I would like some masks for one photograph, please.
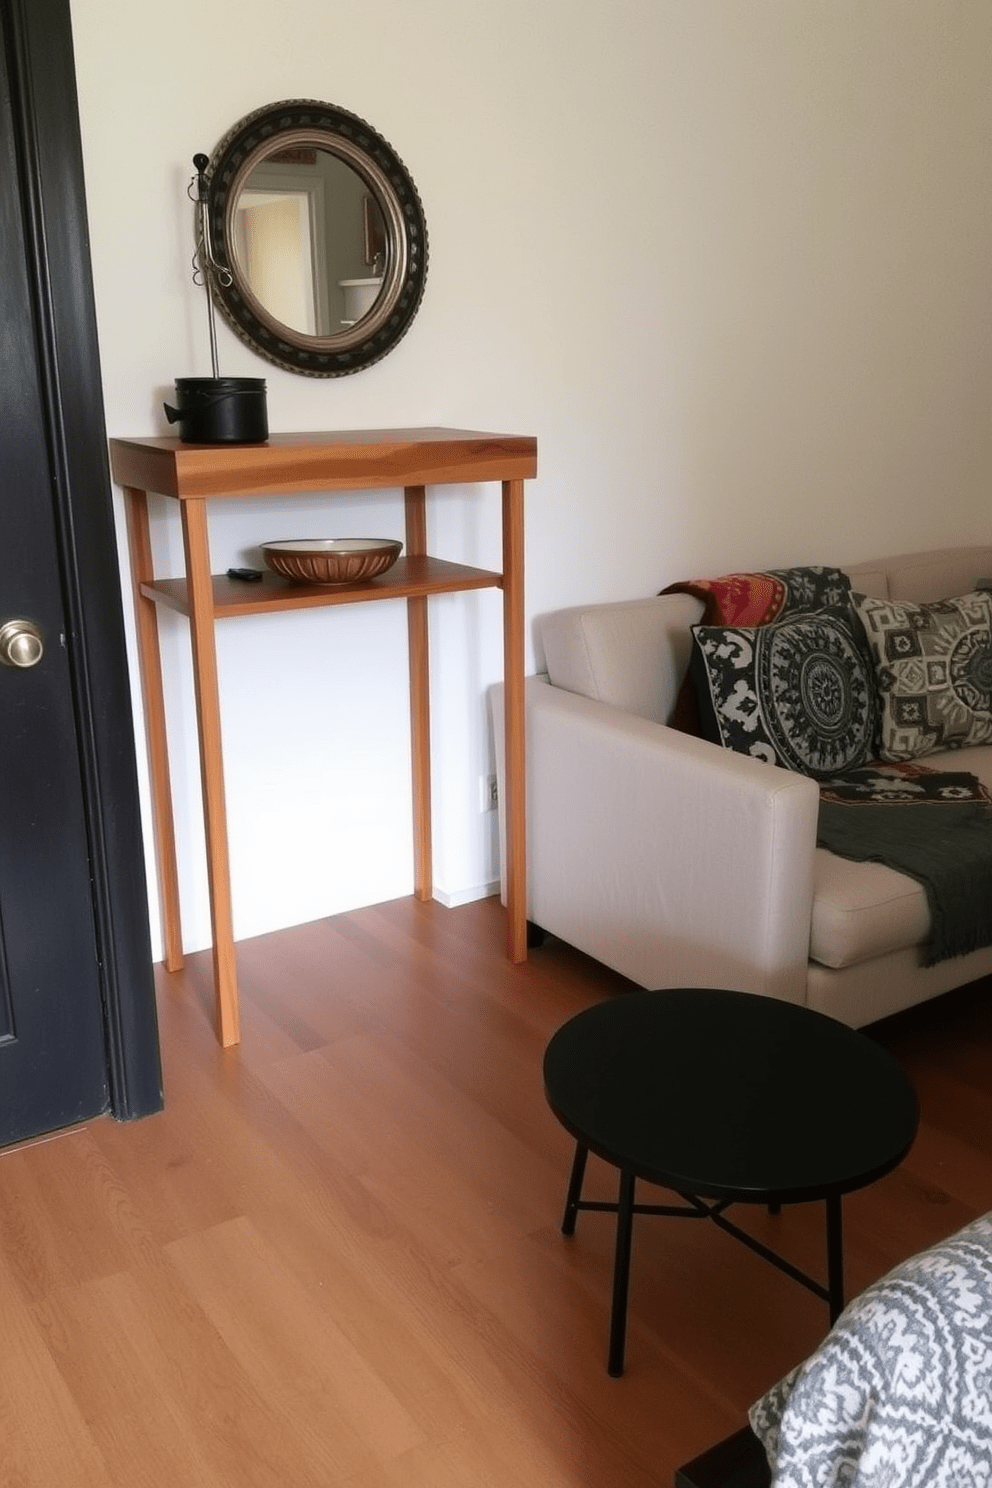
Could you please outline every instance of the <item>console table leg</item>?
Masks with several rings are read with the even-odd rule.
[[[826,1199],[827,1256],[828,1268],[828,1302],[831,1327],[836,1322],[844,1307],[843,1246],[841,1197],[835,1195]]]
[[[623,1375],[625,1360],[625,1340],[632,1238],[635,1179],[633,1174],[621,1169],[618,1200],[617,1227],[608,1365],[608,1374],[614,1378]]]
[[[142,592],[142,584],[152,582],[154,576],[146,491],[125,487],[140,671],[145,711],[145,721],[164,945],[164,964],[169,972],[181,970],[183,966],[180,906],[163,686],[156,603]]]
[[[199,727],[200,757],[206,836],[212,926],[217,1030],[222,1045],[227,1047],[240,1042],[237,976],[232,914],[213,607],[213,587],[210,567],[205,499],[187,499],[181,505],[188,590],[195,690]]]
[[[503,599],[505,728],[504,815],[506,847],[507,939],[508,959],[519,964],[527,958],[527,902],[526,879],[524,644],[524,575],[523,480],[503,481]]]
[[[430,754],[428,600],[424,596],[407,598],[410,691],[414,856],[414,894],[420,901],[428,901],[432,896],[431,776]],[[423,486],[405,488],[406,548],[408,557],[426,556],[426,492]]]

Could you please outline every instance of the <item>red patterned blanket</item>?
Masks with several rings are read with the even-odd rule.
[[[705,606],[700,624],[717,625],[764,626],[788,610],[813,610],[843,603],[850,591],[850,579],[837,568],[797,567],[783,570],[733,573],[710,579],[694,579],[670,584],[660,594],[687,593],[699,599]],[[697,701],[691,678],[688,673],[683,680],[669,724],[680,731],[699,736],[701,731]]]

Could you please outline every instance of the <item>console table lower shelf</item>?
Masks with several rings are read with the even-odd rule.
[[[506,769],[504,811],[507,865],[507,953],[513,963],[526,960],[524,756],[523,482],[537,472],[535,439],[441,429],[274,436],[259,446],[193,446],[171,437],[111,440],[111,470],[125,491],[145,710],[167,970],[179,970],[183,964],[177,872],[158,625],[160,605],[188,617],[191,632],[210,891],[217,1034],[224,1047],[240,1041],[239,1001],[231,903],[215,636],[216,621],[275,611],[405,599],[408,615],[415,895],[425,901],[432,896],[430,801],[430,740],[427,599],[432,595],[498,587],[503,598]],[[250,585],[210,571],[206,500],[235,496],[267,496],[392,487],[404,489],[407,552],[387,573],[365,583],[336,586],[299,585],[271,574]],[[426,485],[499,481],[502,488],[503,569],[497,572],[444,561],[426,554]],[[185,553],[185,578],[155,578],[148,515],[149,492],[179,501]]]

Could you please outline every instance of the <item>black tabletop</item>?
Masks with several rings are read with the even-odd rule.
[[[575,1016],[551,1038],[544,1059],[545,1089],[550,1106],[565,1128],[593,1152],[638,1176],[679,1192],[742,1201],[819,1199],[860,1188],[895,1168],[911,1147],[919,1120],[918,1098],[908,1078],[893,1057],[870,1038],[825,1015],[778,999],[707,988],[622,993]]]

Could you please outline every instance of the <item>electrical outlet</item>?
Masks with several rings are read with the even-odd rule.
[[[480,810],[484,813],[497,810],[498,804],[498,796],[497,777],[494,773],[487,776],[480,776]]]

